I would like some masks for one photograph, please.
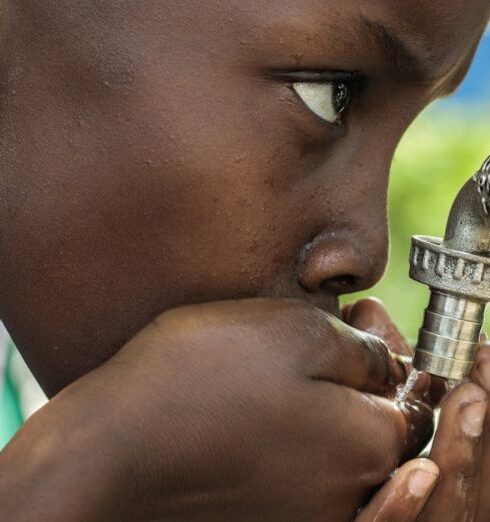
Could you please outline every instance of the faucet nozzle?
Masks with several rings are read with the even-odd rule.
[[[490,156],[478,172],[465,184],[455,199],[449,217],[444,239],[425,236],[413,236],[410,260],[410,277],[429,286],[431,295],[415,350],[414,368],[451,380],[465,379],[471,370],[475,350],[480,338],[486,305],[490,299]]]

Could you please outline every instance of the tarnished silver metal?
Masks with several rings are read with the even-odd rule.
[[[481,169],[475,174],[474,179],[477,185],[477,190],[481,197],[481,201],[486,215],[490,214],[489,213],[490,195],[490,156],[483,165]]]
[[[440,376],[452,381],[457,381],[467,377],[472,367],[475,350],[480,338],[486,305],[490,299],[490,156],[478,172],[465,184],[454,201],[449,217],[444,239],[425,236],[413,236],[410,258],[410,277],[429,286],[431,291],[431,298],[425,313],[423,325],[420,331],[414,358],[414,365],[416,369]]]

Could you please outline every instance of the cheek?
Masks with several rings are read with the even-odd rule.
[[[24,99],[27,107],[11,108],[16,125],[14,135],[3,132],[3,157],[8,159],[2,180],[8,193],[1,208],[0,274],[4,283],[2,291],[2,314],[17,341],[33,368],[45,368],[44,383],[58,382],[57,373],[68,381],[107,357],[153,317],[168,308],[188,303],[258,295],[278,272],[291,274],[305,234],[300,215],[305,193],[292,183],[298,164],[296,148],[285,146],[272,127],[258,128],[253,113],[225,107],[211,121],[202,115],[202,104],[188,102],[186,111],[170,96],[155,110],[163,96],[154,92],[130,102],[139,108],[104,106],[93,107],[80,118],[79,108],[62,106],[54,101],[35,127],[14,116],[40,109],[35,100]],[[46,360],[46,346],[57,348]],[[23,142],[14,138],[20,135],[27,136]],[[15,141],[15,154],[8,150]]]
[[[151,305],[156,311],[187,302],[255,295],[275,274],[292,269],[299,249],[310,236],[304,225],[304,206],[308,201],[305,188],[299,183],[303,163],[297,145],[289,132],[277,122],[277,113],[259,88],[252,94],[249,87],[222,83],[197,90],[185,83],[169,89],[154,76],[133,99],[123,100],[113,97],[81,114],[78,106],[62,106],[54,100],[46,118],[33,130],[10,172],[17,182],[12,185],[26,184],[25,197],[11,206],[17,208],[11,243],[4,242],[5,257],[16,258],[16,273],[23,269],[25,285],[41,296],[49,296],[50,302],[75,310],[82,300],[90,308],[114,310],[114,300],[123,303],[131,300],[143,308]],[[29,111],[21,108],[19,113],[31,113],[38,100],[31,100]],[[19,121],[17,132],[21,133],[30,126]]]
[[[299,148],[292,133],[278,122],[277,107],[273,107],[260,86],[234,84],[230,81],[203,86],[197,91],[184,83],[168,90],[163,99],[156,81],[143,98],[147,104],[138,115],[145,123],[147,130],[143,146],[140,133],[133,136],[132,142],[138,143],[140,153],[149,155],[151,168],[139,172],[143,177],[155,175],[161,184],[158,197],[148,194],[152,207],[161,214],[151,227],[167,259],[166,266],[175,270],[194,294],[212,287],[213,297],[253,294],[277,271],[293,265],[299,249],[310,234],[304,227],[304,208],[308,201],[308,189],[302,181],[307,177]],[[161,104],[155,111],[155,102]]]

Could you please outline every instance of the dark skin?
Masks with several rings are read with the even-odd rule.
[[[22,430],[2,456],[1,507],[19,516],[18,506],[11,506],[12,491],[24,491],[36,510],[42,504],[49,520],[253,520],[348,520],[365,500],[422,441],[428,428],[424,389],[414,399],[417,407],[403,413],[389,398],[401,374],[377,340],[346,328],[337,323],[339,294],[370,287],[383,273],[387,252],[386,193],[391,157],[406,127],[430,101],[454,89],[466,71],[490,13],[484,0],[300,2],[207,2],[205,9],[197,2],[126,1],[61,3],[53,0],[21,1],[5,3],[0,128],[1,181],[0,238],[1,316],[46,392],[56,398]],[[478,477],[483,435],[473,436],[453,456],[439,449],[465,437],[455,427],[466,406],[487,401],[484,361],[471,383],[452,394],[433,458],[443,474],[424,511],[424,520],[460,520],[489,510],[476,478],[469,490],[453,494],[462,474]],[[351,97],[340,119],[332,123],[312,113],[291,86],[320,72],[333,85],[340,70]],[[68,485],[65,466],[80,471]],[[371,328],[388,323],[386,318],[368,321]],[[405,49],[393,45],[393,34],[405,43]],[[400,338],[390,347],[404,350]],[[58,503],[48,500],[56,489]]]
[[[51,395],[105,361],[159,313],[184,304],[253,297],[299,297],[337,315],[337,294],[370,287],[383,274],[387,253],[386,193],[391,155],[408,124],[432,99],[453,89],[465,70],[488,17],[487,1],[418,2],[349,2],[341,7],[334,2],[313,0],[297,9],[295,2],[249,3],[244,13],[240,2],[212,2],[202,13],[193,2],[179,2],[178,9],[158,0],[141,7],[138,1],[117,1],[95,10],[93,2],[66,3],[39,1],[7,3],[3,67],[11,81],[4,86],[0,152],[2,156],[1,277],[4,282],[0,312],[45,390]],[[343,116],[344,126],[332,126],[313,115],[277,72],[282,71],[359,71],[361,87],[352,89],[352,101]],[[374,37],[359,20],[363,12],[371,20],[388,25],[421,55],[423,74],[394,68]]]
[[[385,482],[400,460],[420,443],[413,434],[423,432],[430,417],[426,407],[413,397],[402,411],[387,396],[400,376],[381,340],[344,326],[319,310],[301,301],[248,300],[187,307],[167,312],[142,331],[105,365],[66,388],[26,424],[1,456],[0,504],[7,520],[22,521],[40,518],[58,521],[140,521],[144,520],[215,521],[299,521],[350,520],[373,488]],[[421,461],[409,462],[361,513],[359,521],[415,522],[419,513],[427,522],[473,520],[477,509],[485,509],[485,493],[479,503],[481,459],[485,438],[467,416],[474,407],[487,406],[489,382],[482,380],[481,387],[468,383],[457,389],[443,405],[443,422],[431,455],[433,483],[423,494],[413,492],[409,483],[415,469],[420,469]],[[360,302],[351,323],[379,332],[395,332],[386,314],[372,303]],[[474,380],[490,372],[489,360],[479,355]],[[391,335],[392,344],[404,349]],[[416,394],[425,396],[427,385]],[[19,506],[19,497],[30,499]]]

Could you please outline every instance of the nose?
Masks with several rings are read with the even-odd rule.
[[[327,293],[334,296],[365,290],[377,283],[383,275],[387,264],[389,243],[387,208],[387,192],[391,160],[401,131],[382,127],[369,134],[363,129],[356,129],[350,140],[343,141],[335,155],[330,155],[319,171],[318,181],[323,185],[313,186],[315,193],[305,214],[310,218],[314,212],[310,240],[301,249],[296,263],[298,283],[309,293]]]
[[[307,292],[325,292],[335,295],[357,292],[373,286],[383,275],[386,265],[388,253],[388,245],[387,232],[380,231],[380,236],[372,239],[365,235],[361,238],[361,234],[354,232],[345,231],[325,230],[303,248],[300,255],[297,267],[297,276],[300,284]]]

